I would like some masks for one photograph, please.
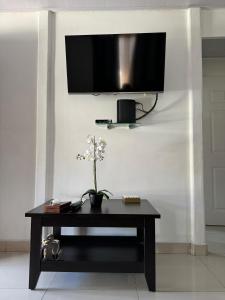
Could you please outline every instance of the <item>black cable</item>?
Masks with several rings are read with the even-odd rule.
[[[135,102],[136,105],[141,105],[142,107],[143,112],[144,111],[144,107],[142,103],[138,102]]]
[[[156,93],[156,96],[155,101],[153,105],[149,111],[147,111],[141,116],[137,118],[136,117],[136,121],[142,119],[143,118],[153,111],[157,103],[158,99],[158,93]],[[138,101],[137,103],[139,104]]]
[[[137,108],[136,110],[144,113],[146,113],[148,112],[142,109]]]

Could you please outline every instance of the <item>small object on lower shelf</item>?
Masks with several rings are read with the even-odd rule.
[[[51,234],[47,236],[47,238],[42,241],[42,251],[43,259],[46,259],[57,260],[61,251],[60,248],[60,241],[56,239],[53,238],[55,237]]]
[[[129,196],[123,196],[123,202],[126,204],[140,204],[140,197],[136,196],[132,196],[133,195]]]
[[[67,202],[62,202],[52,203],[52,202],[45,204],[44,209],[45,212],[48,213],[60,213],[66,210],[70,209],[71,203],[71,201],[65,201]]]

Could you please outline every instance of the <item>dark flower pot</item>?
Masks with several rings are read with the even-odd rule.
[[[103,195],[101,194],[89,194],[90,202],[92,210],[93,209],[100,209],[102,204]]]

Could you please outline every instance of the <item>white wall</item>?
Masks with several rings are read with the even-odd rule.
[[[55,108],[55,122],[56,126],[55,139],[55,158],[54,195],[58,197],[66,195],[79,195],[92,186],[92,168],[90,163],[76,160],[75,155],[86,148],[85,138],[89,134],[104,137],[108,143],[106,159],[98,165],[98,173],[99,187],[108,189],[118,196],[125,194],[137,194],[150,200],[162,214],[162,219],[158,222],[157,231],[157,240],[165,242],[190,242],[190,234],[189,212],[190,206],[189,167],[189,152],[188,61],[187,21],[187,10],[155,10],[150,11],[125,11],[66,12],[56,12]],[[98,118],[109,118],[116,119],[116,99],[127,95],[109,96],[103,95],[96,97],[89,95],[68,95],[67,90],[64,36],[74,34],[141,32],[158,32],[167,31],[165,87],[165,93],[159,96],[159,102],[154,112],[148,117],[142,121],[143,126],[134,130],[116,129],[109,131],[97,128],[94,124],[94,120]],[[150,105],[150,100],[146,97],[143,101]],[[141,95],[134,99],[139,100],[144,97]]]
[[[87,162],[76,161],[75,155],[86,148],[85,137],[89,134],[102,135],[108,142],[106,159],[99,164],[99,185],[112,191],[115,197],[127,193],[133,193],[149,199],[163,215],[157,226],[157,240],[167,242],[185,242],[204,243],[204,227],[197,217],[203,215],[198,198],[191,198],[195,193],[195,186],[190,185],[189,179],[193,174],[189,167],[193,159],[190,146],[193,137],[191,131],[192,113],[189,106],[192,95],[190,79],[196,68],[190,68],[190,62],[196,60],[195,55],[198,51],[199,44],[194,33],[194,46],[190,42],[191,37],[190,32],[194,32],[195,24],[191,27],[188,10],[148,10],[144,11],[124,11],[60,12],[56,13],[56,32],[55,89],[50,96],[55,93],[55,120],[50,111],[51,119],[56,125],[55,157],[54,172],[54,196],[69,195],[78,196],[92,185],[91,165]],[[53,41],[49,34],[50,19],[45,12],[31,13],[1,13],[0,18],[0,36],[1,42],[0,61],[1,65],[0,88],[0,240],[21,240],[28,239],[29,221],[24,219],[24,212],[34,204],[35,166],[35,148],[39,151],[41,145],[39,135],[36,141],[36,96],[37,74],[37,52],[44,55],[42,60],[38,59],[38,74],[44,74],[43,85],[39,91],[38,101],[45,109],[44,114],[38,113],[38,129],[43,128],[41,139],[49,144],[49,139],[44,138],[48,130],[48,104],[43,101],[49,101],[48,90],[48,77],[46,73],[53,72],[44,64],[48,64],[42,46],[49,50],[49,44]],[[129,32],[153,32],[167,31],[167,41],[165,88],[165,93],[160,95],[158,104],[154,112],[148,118],[141,120],[144,126],[133,130],[117,129],[109,131],[95,127],[94,122],[96,118],[116,118],[116,100],[119,96],[68,95],[67,90],[64,39],[65,34]],[[43,162],[45,170],[36,173],[36,188],[38,182],[46,182],[47,162]],[[45,156],[48,147],[46,143],[42,148],[41,156],[37,156],[37,162],[40,169],[40,157]],[[150,99],[142,95],[137,98],[150,106]],[[52,56],[51,50],[47,55]],[[50,68],[54,68],[52,62]],[[42,127],[43,117],[45,121]]]
[[[35,156],[36,104],[36,92],[37,72],[36,68],[37,60],[37,20],[36,13],[1,13],[0,16],[0,118],[0,240],[24,240],[29,238],[29,231],[28,220],[25,221],[24,212],[33,206],[34,196],[35,168]]]
[[[224,37],[225,37],[225,9],[202,9],[201,12],[201,27],[202,37],[205,38]]]

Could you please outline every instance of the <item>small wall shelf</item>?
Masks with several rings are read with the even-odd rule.
[[[103,124],[97,123],[99,124],[95,124],[99,127],[102,127],[108,129],[112,129],[118,127],[124,127],[129,129],[133,129],[142,125],[138,123],[113,123]]]

